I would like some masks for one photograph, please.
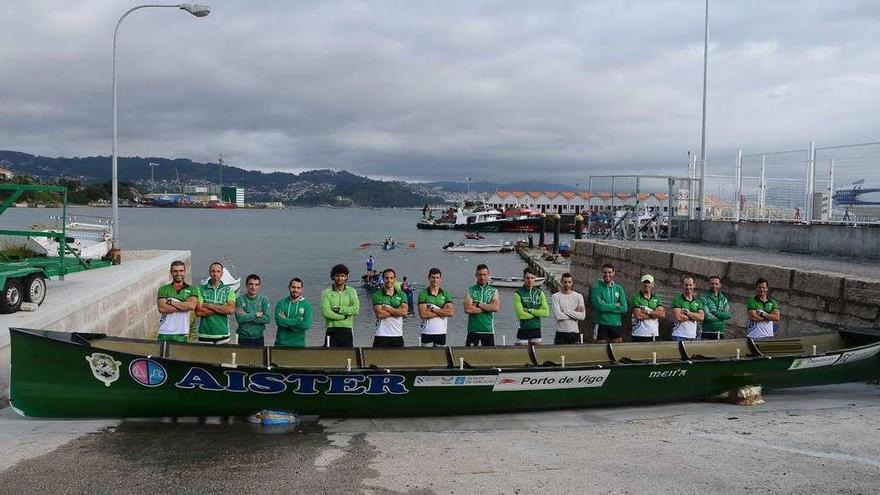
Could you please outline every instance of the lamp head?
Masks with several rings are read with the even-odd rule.
[[[211,9],[210,6],[197,4],[187,3],[179,4],[179,8],[188,12],[197,17],[204,17],[210,14]]]

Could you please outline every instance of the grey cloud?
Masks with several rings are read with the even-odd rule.
[[[212,1],[213,13],[205,19],[156,9],[134,13],[121,28],[119,48],[120,153],[214,160],[221,151],[231,164],[268,170],[334,167],[365,174],[427,180],[468,176],[534,178],[574,183],[595,172],[683,173],[687,151],[699,148],[702,53],[702,4],[694,1],[572,2],[457,1],[445,2],[242,2]],[[802,147],[812,138],[829,144],[875,140],[878,132],[877,107],[879,8],[872,2],[728,2],[712,1],[708,140],[710,156],[727,156],[739,147],[751,152]],[[0,147],[50,155],[110,154],[110,44],[114,23],[125,7],[108,0],[89,1],[8,3],[0,8],[6,27],[0,31],[0,66],[9,77],[0,78]]]

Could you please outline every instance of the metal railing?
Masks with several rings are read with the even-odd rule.
[[[784,221],[812,223],[880,224],[880,142],[873,142],[839,146],[818,147],[813,143],[803,149],[752,154],[737,153],[707,160],[705,190],[701,205],[706,211],[706,219],[736,221]]]

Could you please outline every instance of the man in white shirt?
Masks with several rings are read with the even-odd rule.
[[[373,308],[376,318],[376,326],[373,347],[404,347],[403,332],[403,318],[408,314],[408,308],[406,297],[400,289],[396,288],[396,272],[389,268],[382,272],[384,282],[383,287],[374,293],[372,299]]]
[[[578,322],[585,320],[586,314],[583,295],[573,290],[573,276],[569,273],[564,273],[561,277],[561,291],[554,293],[551,297],[551,308],[552,314],[556,320],[556,331],[553,344],[574,344],[581,343],[580,333]]]

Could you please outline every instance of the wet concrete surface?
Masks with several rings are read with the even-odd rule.
[[[119,422],[39,421],[12,417],[0,410],[0,446],[6,457],[18,455],[18,444],[27,443],[32,447],[0,474],[0,493],[435,493],[655,493],[880,493],[880,385],[848,384],[768,392],[763,405],[748,407],[709,402],[475,416],[355,419],[326,419],[305,422],[296,429],[267,429],[238,420],[128,420]],[[58,447],[59,431],[74,439]]]
[[[152,493],[354,493],[359,491],[364,479],[376,477],[377,473],[368,466],[378,451],[364,440],[365,434],[353,435],[345,445],[346,451],[344,462],[320,462],[321,454],[331,447],[331,441],[317,423],[308,423],[294,431],[270,430],[241,421],[217,424],[181,423],[164,423],[152,421],[126,421],[79,438],[45,455],[24,461],[0,474],[0,493],[14,494],[75,493]],[[376,488],[371,493],[388,493],[384,489]]]

